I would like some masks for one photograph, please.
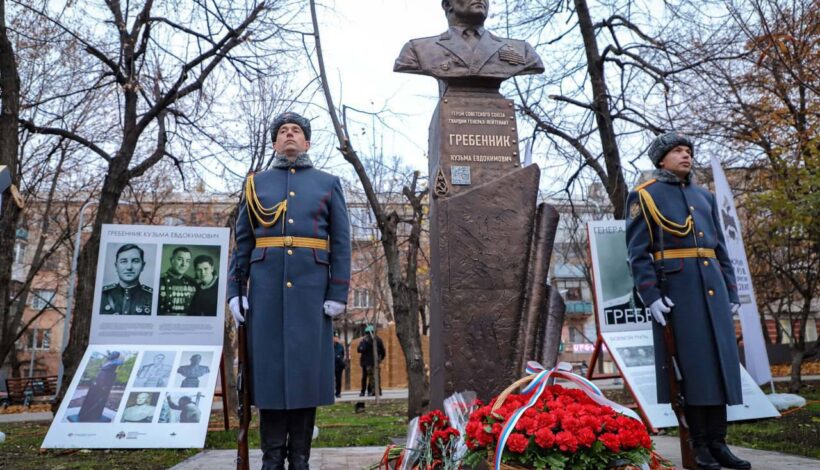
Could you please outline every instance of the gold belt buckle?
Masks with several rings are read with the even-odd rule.
[[[697,256],[703,258],[703,257],[707,257],[704,249],[702,248],[697,248]]]
[[[291,236],[285,236],[284,239],[283,243],[285,247],[292,247],[293,245],[293,237]]]

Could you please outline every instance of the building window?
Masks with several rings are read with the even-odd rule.
[[[369,206],[349,207],[349,215],[351,226],[351,235],[354,240],[378,240],[375,218]]]
[[[30,349],[37,350],[46,350],[50,349],[51,335],[51,329],[46,329],[34,328],[30,333],[30,340],[28,341],[28,345]]]
[[[24,240],[17,239],[14,246],[13,261],[14,264],[24,264],[25,255],[27,244]]]
[[[54,300],[57,291],[51,290],[35,289],[32,293],[31,301],[30,305],[33,309],[40,310],[47,308]]]
[[[353,308],[373,308],[373,301],[372,296],[370,291],[366,289],[355,289],[353,293]]]

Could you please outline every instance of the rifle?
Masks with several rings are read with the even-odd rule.
[[[685,396],[683,390],[683,377],[678,365],[676,345],[671,319],[671,309],[667,319],[666,324],[663,328],[663,337],[666,348],[666,364],[669,376],[671,406],[679,424],[679,434],[682,462],[683,467],[689,469],[697,469],[690,437],[689,427],[685,415]],[[661,258],[661,265],[659,269],[659,282],[661,290],[662,300],[666,295],[666,281],[663,236],[663,231],[659,226],[659,234]]]
[[[249,470],[248,443],[248,430],[251,419],[250,392],[245,381],[249,374],[248,370],[247,333],[245,322],[237,324],[238,356],[238,371],[236,383],[237,393],[237,412],[240,424],[237,436],[237,451],[236,466],[237,470]],[[239,303],[240,312],[247,322],[248,318],[240,294]],[[237,276],[241,279],[244,276]],[[241,287],[238,292],[242,292]],[[239,279],[237,282],[242,283]]]

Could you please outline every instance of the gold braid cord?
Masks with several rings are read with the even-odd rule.
[[[652,197],[646,189],[640,189],[638,192],[641,205],[645,218],[647,212],[654,222],[666,232],[679,237],[684,237],[693,232],[694,226],[694,222],[691,215],[687,216],[684,224],[679,224],[668,219],[664,216],[657,207]]]
[[[287,208],[287,198],[271,208],[264,207],[261,203],[256,193],[253,173],[247,177],[245,190],[248,213],[252,226],[254,221],[263,227],[268,228],[274,225],[282,215],[286,214]]]

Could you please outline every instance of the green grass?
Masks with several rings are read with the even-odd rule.
[[[804,456],[820,459],[820,384],[814,383],[802,388],[800,395],[810,403],[804,408],[797,410],[788,410],[781,418],[753,421],[748,421],[729,423],[727,441],[731,445]],[[787,393],[787,384],[778,383],[776,389],[778,393]],[[677,428],[668,431],[670,435],[677,435]]]

